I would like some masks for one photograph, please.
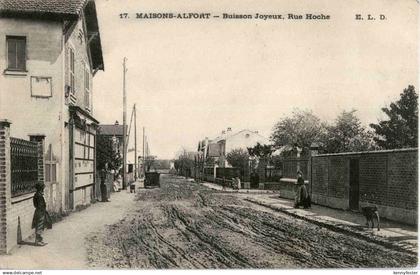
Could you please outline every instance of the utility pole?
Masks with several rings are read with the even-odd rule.
[[[126,189],[126,184],[127,186],[126,180],[126,176],[127,156],[127,145],[126,134],[127,136],[126,129],[126,73],[127,71],[126,66],[126,62],[127,58],[125,56],[123,59],[123,189]]]
[[[137,156],[137,131],[136,124],[137,126],[136,115],[136,104],[134,104],[134,133],[135,151],[135,160],[134,175],[134,179],[136,182],[137,178],[138,169]]]
[[[145,156],[145,127],[143,127],[143,175],[145,176],[146,169],[145,167],[146,163]]]

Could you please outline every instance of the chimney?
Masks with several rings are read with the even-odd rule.
[[[231,132],[232,130],[231,126],[230,128],[229,126],[227,129],[227,132]]]
[[[253,132],[257,134],[260,132],[257,130],[255,131]]]

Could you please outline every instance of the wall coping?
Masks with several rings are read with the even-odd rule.
[[[297,183],[297,179],[291,178],[281,178],[280,181],[281,182],[293,183],[295,184]],[[304,180],[304,183],[307,184],[310,182],[308,180]]]
[[[23,195],[15,197],[12,197],[11,199],[11,203],[14,204],[27,200],[33,198],[33,197],[35,193],[36,192],[33,192]]]
[[[337,153],[321,154],[313,156],[311,157],[315,158],[320,157],[335,156],[339,156],[358,155],[374,154],[389,153],[394,153],[413,152],[417,152],[418,150],[418,148],[405,148],[401,149],[382,150],[370,151],[350,152]]]

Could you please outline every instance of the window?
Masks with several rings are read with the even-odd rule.
[[[26,37],[14,36],[8,36],[6,37],[7,45],[7,70],[18,71],[26,71]]]
[[[49,148],[45,161],[45,181],[48,182],[52,183],[57,182],[57,162],[54,157],[53,154],[52,150],[52,146],[50,143]]]
[[[85,68],[84,80],[85,96],[85,107],[88,109],[90,109],[90,76],[88,68]]]
[[[74,50],[71,48],[69,48],[69,84],[71,93],[75,93],[75,61]]]

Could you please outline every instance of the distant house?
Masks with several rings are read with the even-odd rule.
[[[211,140],[207,138],[199,142],[198,151],[201,152],[206,160],[210,158],[214,160],[218,165],[223,167],[229,165],[226,160],[226,155],[230,152],[235,149],[240,149],[247,150],[248,147],[254,147],[257,143],[264,144],[270,144],[269,139],[259,134],[258,131],[253,131],[246,129],[241,130],[237,132],[233,132],[230,127],[220,133],[221,135]]]
[[[112,140],[114,149],[116,152],[120,153],[121,157],[123,154],[123,141],[124,129],[122,124],[121,126],[117,120],[114,124],[100,124],[98,130],[98,135],[100,135],[104,137],[107,137]],[[126,132],[127,134],[127,129],[128,127],[126,125]]]

